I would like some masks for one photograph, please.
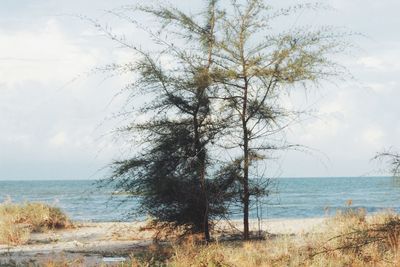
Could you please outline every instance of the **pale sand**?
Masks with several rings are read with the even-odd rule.
[[[145,223],[85,223],[78,226],[74,229],[58,231],[42,234],[33,234],[28,244],[19,246],[11,247],[0,245],[0,266],[9,263],[43,262],[47,259],[72,259],[81,258],[85,260],[83,266],[92,266],[103,262],[103,257],[114,256],[121,256],[126,257],[133,252],[143,250],[148,246],[152,244],[152,232],[139,230]],[[311,219],[283,219],[264,220],[261,225],[261,230],[273,235],[299,235],[317,231],[323,228],[325,218],[313,218]],[[232,226],[240,229],[242,224],[238,221],[234,221],[230,224],[222,222],[217,225],[216,229],[232,232]],[[258,231],[258,221],[251,221],[251,230]]]
[[[259,230],[266,232],[270,234],[279,235],[294,235],[305,234],[311,232],[318,232],[323,230],[324,222],[327,218],[308,218],[306,219],[276,219],[262,220],[260,224],[255,220],[250,221],[250,229],[257,232]],[[220,228],[225,229],[229,231],[232,227],[241,230],[243,223],[240,221],[234,221],[229,224],[222,222],[221,225],[217,225],[217,229]]]

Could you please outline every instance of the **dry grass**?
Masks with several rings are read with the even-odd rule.
[[[217,267],[234,267],[244,266],[248,267],[279,266],[361,266],[400,266],[400,216],[389,212],[369,216],[362,210],[348,209],[327,220],[325,225],[317,232],[293,236],[295,235],[268,236],[265,240],[244,242],[240,241],[220,242],[215,242],[209,245],[200,245],[197,238],[188,238],[185,243],[165,245],[154,244],[131,256],[130,261],[118,264],[117,266],[125,267],[160,266],[185,267],[189,266],[198,267],[212,266]],[[48,261],[44,266],[84,266],[84,260],[76,260],[67,259],[58,261]]]
[[[73,259],[73,260],[65,258],[60,258],[62,259],[54,260],[50,259],[46,261],[39,266],[44,267],[85,267],[84,259],[83,258]],[[37,266],[32,266],[35,267]]]
[[[233,242],[214,243],[208,246],[200,245],[190,242],[173,247],[170,257],[162,256],[168,260],[156,261],[167,266],[181,267],[192,266],[213,266],[217,267],[230,266],[245,266],[249,267],[264,266],[394,266],[400,266],[399,246],[400,242],[400,218],[397,214],[387,213],[367,217],[363,210],[348,209],[327,220],[323,233],[314,233],[298,236],[281,236],[260,241],[243,242],[239,241]],[[125,266],[153,266],[154,260],[158,258],[156,250],[152,257],[147,256],[148,262],[144,257],[133,256],[132,265]]]
[[[0,244],[15,245],[22,244],[26,243],[29,239],[30,233],[29,229],[21,225],[16,224],[11,216],[6,216],[0,215]]]
[[[41,232],[53,229],[59,229],[71,227],[72,225],[70,221],[64,213],[58,208],[42,203],[34,203],[14,204],[10,202],[0,204],[0,244],[15,245],[25,244],[29,239],[30,233],[35,232]]]

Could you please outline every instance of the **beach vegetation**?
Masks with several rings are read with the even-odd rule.
[[[278,21],[307,9],[319,9],[318,5],[298,5],[290,8],[274,10],[262,0],[232,1],[224,7],[216,0],[208,0],[206,8],[197,14],[186,13],[174,7],[143,5],[122,8],[110,13],[129,22],[146,33],[157,48],[151,51],[144,50],[141,45],[134,45],[123,36],[113,33],[111,29],[94,21],[95,26],[110,38],[136,55],[137,61],[122,65],[116,64],[107,65],[103,70],[109,72],[133,74],[137,79],[126,87],[130,92],[129,102],[137,96],[145,95],[148,101],[133,111],[123,112],[133,122],[117,130],[134,142],[137,153],[112,163],[112,173],[105,183],[112,183],[116,189],[141,197],[137,213],[148,215],[159,225],[187,228],[186,234],[202,232],[207,242],[211,240],[210,231],[215,218],[229,218],[233,211],[239,211],[243,218],[243,239],[250,239],[249,224],[250,209],[255,206],[254,200],[265,198],[269,193],[270,178],[266,173],[265,161],[273,156],[271,151],[298,147],[285,141],[283,132],[300,114],[284,107],[282,98],[294,89],[318,86],[321,81],[335,79],[345,72],[331,57],[343,52],[348,44],[342,40],[349,34],[337,32],[331,27],[311,29],[297,28],[274,32],[271,27]],[[157,25],[146,26],[133,19],[135,12],[142,12]]]
[[[343,74],[344,69],[334,61],[332,56],[347,49],[343,38],[348,34],[335,32],[331,27],[310,29],[292,27],[286,30],[275,31],[272,25],[299,12],[314,8],[318,9],[318,5],[297,5],[286,9],[276,10],[262,0],[249,0],[247,1],[232,1],[228,11],[224,9],[219,11],[221,15],[217,28],[220,32],[215,36],[216,49],[211,77],[213,82],[218,88],[215,98],[221,109],[221,116],[229,119],[221,145],[232,159],[225,164],[229,170],[236,170],[230,173],[239,188],[237,198],[243,219],[243,236],[245,240],[250,238],[249,225],[249,213],[255,199],[261,199],[268,196],[270,183],[265,171],[265,161],[271,158],[274,151],[300,147],[296,144],[291,144],[281,135],[288,126],[295,121],[302,112],[295,111],[283,105],[282,97],[294,90],[316,86],[323,80],[336,79]]]
[[[133,89],[154,99],[140,109],[143,114],[149,114],[150,119],[142,123],[134,122],[120,131],[130,133],[139,133],[141,152],[129,159],[114,162],[112,176],[108,181],[114,183],[116,188],[140,197],[140,204],[139,212],[149,215],[158,226],[183,229],[183,233],[192,233],[203,232],[205,241],[210,241],[211,220],[226,213],[227,209],[225,205],[230,196],[227,192],[231,182],[213,179],[207,176],[211,162],[209,147],[220,133],[224,123],[212,113],[212,108],[209,96],[212,90],[210,72],[214,47],[213,35],[216,18],[215,1],[210,1],[204,16],[206,20],[202,23],[193,20],[176,10],[167,8],[155,9],[140,7],[141,11],[158,19],[165,29],[170,24],[176,24],[181,27],[180,39],[190,39],[197,50],[187,50],[153,37],[166,46],[164,51],[155,55],[127,44],[121,39],[117,39],[139,54],[140,58],[131,68],[139,77]],[[168,56],[170,63],[174,65],[172,69],[165,66],[160,58]],[[208,31],[200,31],[207,27]]]
[[[191,266],[228,266],[232,267],[241,266],[252,267],[267,266],[398,266],[399,259],[400,225],[400,216],[392,212],[387,212],[368,216],[364,210],[349,208],[326,220],[326,223],[310,232],[297,235],[272,235],[266,236],[265,240],[253,241],[221,241],[206,245],[190,241],[183,244],[172,245],[170,250],[162,249],[153,250],[153,253],[162,253],[158,256],[147,256],[148,262],[144,257],[132,255],[132,266],[148,266],[150,260],[158,259],[157,266],[172,266],[176,267]]]
[[[28,202],[20,204],[7,202],[0,204],[0,244],[15,245],[25,244],[29,239],[31,232],[45,232],[49,230],[62,229],[72,227],[72,223],[61,209],[44,203]]]
[[[197,267],[212,266],[246,267],[271,266],[313,266],[317,267],[334,266],[353,266],[358,267],[371,266],[398,266],[400,259],[400,216],[390,211],[372,214],[367,214],[366,210],[349,207],[333,216],[325,219],[308,231],[291,234],[263,232],[263,240],[242,241],[239,235],[231,239],[214,231],[215,241],[207,244],[197,242],[200,234],[189,236],[182,240],[148,244],[133,250],[131,255],[123,254],[124,261],[118,262],[115,266],[127,267],[158,266],[184,267],[189,266]],[[33,261],[31,266],[95,266],[109,266],[99,257],[86,258],[88,252],[86,250],[84,255],[79,254],[73,255],[53,255],[52,258]],[[231,234],[235,235],[236,231]]]
[[[396,152],[398,151],[389,150],[377,154],[373,159],[375,160],[379,160],[386,161],[386,163],[389,167],[389,170],[393,177],[398,178],[400,177],[400,153]]]

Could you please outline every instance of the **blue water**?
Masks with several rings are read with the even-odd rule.
[[[366,177],[354,178],[295,178],[275,179],[271,188],[271,195],[267,198],[262,200],[263,205],[259,212],[263,218],[298,218],[321,217],[331,214],[335,214],[336,210],[346,208],[348,200],[352,200],[352,208],[365,208],[369,213],[389,209],[400,212],[400,182],[389,177]],[[136,200],[123,195],[118,195],[111,198],[112,189],[97,189],[92,181],[0,181],[0,203],[10,198],[13,202],[38,201],[54,204],[62,208],[72,219],[82,221],[123,221],[128,219],[128,215],[133,211],[136,205]],[[256,214],[255,208],[252,213],[253,218]]]

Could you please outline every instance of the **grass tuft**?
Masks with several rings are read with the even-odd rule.
[[[0,204],[0,244],[17,245],[25,244],[29,239],[30,234],[33,232],[44,232],[50,230],[68,228],[72,227],[72,223],[60,209],[43,203],[32,203],[16,204],[9,202]]]

